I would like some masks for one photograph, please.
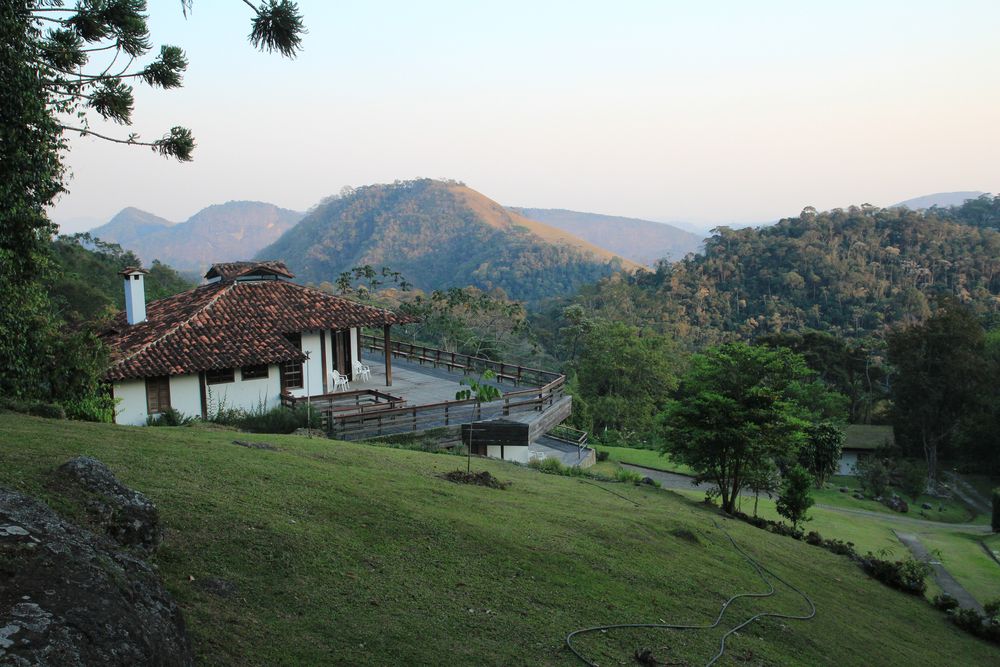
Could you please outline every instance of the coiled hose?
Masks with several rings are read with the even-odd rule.
[[[773,596],[776,591],[768,575],[787,586],[803,598],[811,609],[807,615],[793,615],[774,612],[762,612],[743,621],[725,633],[721,638],[718,652],[706,663],[706,667],[714,665],[725,653],[727,639],[736,632],[759,619],[769,617],[791,620],[810,620],[816,615],[816,607],[810,597],[798,588],[758,562],[739,546],[729,533],[716,522],[712,523],[726,535],[734,548],[750,563],[769,590],[763,593],[740,593],[731,597],[722,604],[719,614],[713,623],[704,625],[669,624],[661,623],[615,624],[585,628],[570,632],[565,639],[566,645],[573,654],[589,667],[600,667],[588,659],[572,644],[573,638],[579,635],[606,630],[632,628],[687,630],[702,630],[713,629],[719,626],[728,607],[735,601],[742,598],[765,598]]]

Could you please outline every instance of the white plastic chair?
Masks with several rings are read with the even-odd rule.
[[[333,384],[333,389],[335,392],[341,390],[349,390],[350,386],[348,377],[340,374],[336,369],[331,372],[331,377]]]
[[[366,382],[370,380],[371,376],[371,371],[369,366],[363,364],[359,361],[355,361],[353,364],[353,372],[356,379],[360,378],[361,380]]]

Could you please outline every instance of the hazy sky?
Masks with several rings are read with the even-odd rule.
[[[153,42],[180,45],[191,60],[183,89],[166,91],[137,87],[135,130],[152,140],[174,125],[191,127],[198,143],[193,163],[181,164],[144,150],[73,137],[68,162],[74,175],[52,215],[68,232],[89,227],[80,217],[105,221],[124,206],[136,206],[172,220],[183,220],[204,206],[234,199],[255,199],[302,211],[342,187],[420,177],[457,178],[503,204],[570,209],[703,224],[773,220],[812,205],[822,209],[867,202],[881,206],[933,191],[998,190],[1000,143],[1000,1],[712,2],[455,1],[299,0],[309,29],[303,54],[294,61],[256,52],[247,42],[250,9],[236,0],[195,0],[193,14],[184,19],[180,0],[150,0]]]

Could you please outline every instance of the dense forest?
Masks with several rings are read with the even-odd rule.
[[[499,288],[515,300],[534,302],[548,297],[571,294],[581,286],[620,270],[625,263],[609,254],[557,230],[526,220],[460,184],[425,179],[386,185],[375,185],[352,189],[321,204],[275,243],[261,251],[258,257],[284,260],[303,282],[333,283],[341,272],[360,265],[391,266],[417,287],[428,290],[473,286],[488,293]]]
[[[730,339],[752,339],[791,330],[814,329],[853,339],[882,334],[890,325],[920,322],[929,315],[934,296],[952,294],[979,316],[994,316],[1000,309],[1000,232],[996,231],[998,200],[985,197],[951,209],[920,212],[862,206],[819,213],[812,209],[768,227],[740,229],[718,228],[706,243],[705,252],[674,263],[661,262],[654,272],[641,272],[634,276],[616,275],[584,288],[574,300],[593,315],[672,334],[693,349]],[[557,328],[544,323],[566,304],[562,303],[538,319],[543,333]]]

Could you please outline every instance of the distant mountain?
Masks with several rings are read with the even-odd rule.
[[[231,201],[224,204],[209,206],[182,223],[174,223],[136,208],[125,208],[106,224],[91,230],[92,235],[106,241],[117,243],[126,249],[131,250],[148,265],[155,258],[183,271],[201,271],[213,263],[246,259],[276,240],[302,218],[302,213],[281,208],[269,203],[245,201]]]
[[[929,208],[936,206],[943,208],[953,206],[960,206],[968,200],[977,198],[986,193],[978,191],[963,191],[959,192],[947,192],[930,194],[906,200],[893,205],[889,208],[905,207],[914,210],[920,210]]]
[[[392,184],[366,186],[324,201],[270,247],[263,249],[257,257],[284,260],[302,281],[334,283],[340,273],[358,265],[389,266],[419,288],[428,289],[473,285],[485,290],[501,288],[513,299],[529,301],[571,293],[580,286],[622,269],[638,269],[639,265],[559,229],[521,216],[460,183],[423,179]]]
[[[702,247],[704,237],[668,224],[640,219],[605,215],[560,209],[546,209],[509,207],[510,210],[528,218],[539,221],[568,232],[578,237],[643,265],[652,266],[660,259],[679,260],[690,252],[696,252]]]

